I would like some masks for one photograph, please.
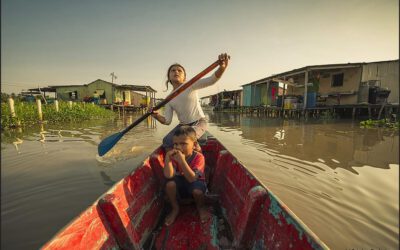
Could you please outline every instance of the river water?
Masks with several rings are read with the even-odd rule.
[[[302,220],[312,230],[332,249],[399,249],[399,132],[382,129],[360,129],[357,122],[341,120],[337,121],[302,121],[274,119],[254,115],[221,113],[208,113],[209,131],[216,137]],[[122,138],[118,144],[103,158],[97,157],[97,145],[105,137],[129,125],[140,115],[128,115],[112,121],[89,121],[77,124],[50,125],[46,124],[18,130],[2,132],[1,149],[1,249],[37,249],[120,179],[130,172],[160,144],[162,137],[173,127],[161,125],[150,119],[141,123]]]

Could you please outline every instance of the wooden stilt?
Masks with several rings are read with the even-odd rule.
[[[41,101],[42,100],[38,99],[36,100],[37,104],[38,113],[39,121],[42,121],[43,119],[43,117],[41,105]]]

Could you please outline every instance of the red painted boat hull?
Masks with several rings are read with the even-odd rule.
[[[194,204],[182,205],[178,216],[174,223],[167,227],[163,223],[168,206],[163,193],[164,180],[162,171],[164,164],[165,152],[161,147],[157,149],[134,171],[119,182],[42,247],[44,249],[183,249],[327,249],[326,245],[292,213],[289,209],[250,173],[221,143],[212,136],[208,137],[202,144],[202,149],[206,159],[206,176],[210,193],[217,197],[217,201],[212,202],[207,206],[212,217],[206,222],[201,223]]]

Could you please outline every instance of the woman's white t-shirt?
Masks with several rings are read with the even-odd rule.
[[[172,120],[174,110],[177,115],[178,119],[181,124],[188,124],[196,121],[200,119],[205,117],[204,113],[201,107],[198,95],[198,90],[212,85],[219,80],[213,73],[210,77],[200,79],[177,96],[166,104],[164,112],[165,124],[169,125]]]

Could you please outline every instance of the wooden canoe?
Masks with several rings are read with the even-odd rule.
[[[130,174],[117,183],[45,244],[42,249],[199,249],[328,249],[328,247],[267,188],[215,138],[208,134],[201,140],[202,151],[206,159],[206,174],[209,192],[207,196],[207,208],[211,215],[210,219],[206,222],[201,223],[194,203],[189,201],[182,205],[178,216],[173,224],[167,227],[163,223],[169,207],[163,192],[163,186],[164,180],[162,171],[165,153],[162,147],[157,148],[147,159]]]

